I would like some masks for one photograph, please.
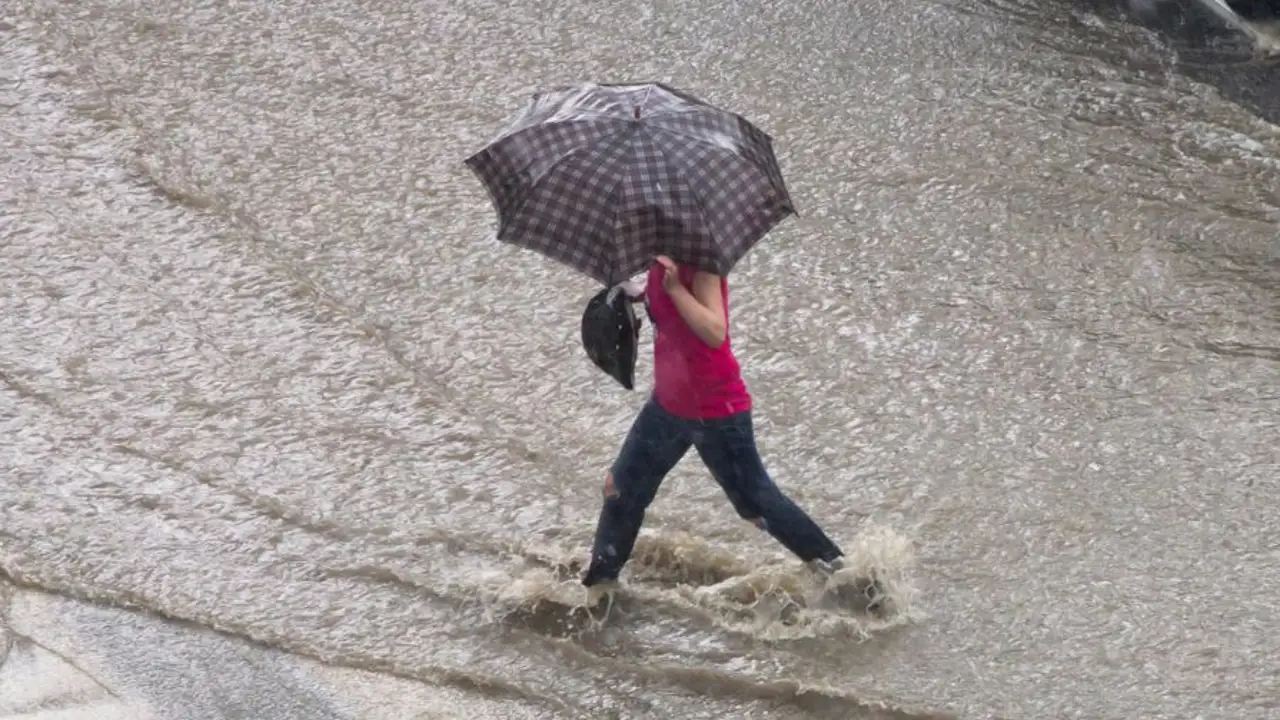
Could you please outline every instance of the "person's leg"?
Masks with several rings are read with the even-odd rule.
[[[701,458],[732,503],[740,516],[768,532],[801,560],[807,562],[815,560],[831,562],[842,556],[842,551],[823,531],[812,518],[779,489],[767,473],[755,442],[750,411],[726,418],[707,421],[695,429],[695,444]]]
[[[606,476],[603,505],[597,527],[590,565],[581,582],[589,587],[603,581],[615,580],[630,556],[647,508],[654,498],[663,479],[685,454],[692,443],[692,438],[686,423],[665,411],[651,398],[637,416],[617,458]]]

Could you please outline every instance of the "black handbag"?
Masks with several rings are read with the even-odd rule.
[[[619,284],[602,290],[589,300],[582,316],[582,342],[588,356],[595,365],[616,380],[627,390],[633,390],[638,351],[641,322],[634,310],[632,301]]]

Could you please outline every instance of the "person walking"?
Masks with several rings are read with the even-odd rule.
[[[629,312],[616,313],[613,290],[618,280],[648,270],[647,282],[636,294],[645,300],[655,332],[655,391],[639,414],[605,481],[605,497],[585,583],[590,589],[614,583],[631,554],[645,512],[666,475],[693,446],[740,515],[765,530],[812,567],[830,572],[840,569],[842,552],[811,518],[775,486],[758,455],[751,418],[751,399],[730,345],[727,275],[742,257],[795,209],[769,135],[745,118],[666,84],[652,82],[564,86],[536,93],[503,132],[465,161],[486,189],[498,216],[497,240],[535,251],[598,281],[609,290],[589,301],[583,320],[584,344],[593,362],[631,390],[635,323]]]
[[[592,603],[616,587],[619,574],[629,559],[646,512],[665,477],[693,446],[739,515],[770,535],[811,568],[829,576],[843,567],[843,551],[802,508],[778,488],[766,470],[755,443],[752,415],[753,402],[732,349],[727,278],[686,266],[660,255],[650,267],[645,284],[628,283],[627,293],[635,302],[644,302],[654,331],[654,391],[639,413],[604,481],[604,498],[588,567],[582,579]],[[873,609],[880,591],[864,586],[865,608]]]

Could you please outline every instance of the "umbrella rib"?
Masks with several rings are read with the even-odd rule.
[[[615,208],[613,219],[613,226],[615,242],[620,232],[618,227],[619,219],[616,209],[615,199],[618,195],[619,191],[627,176],[629,170],[625,170],[621,174],[620,172],[609,193],[610,206]],[[634,136],[637,129],[642,126],[629,123],[630,136]],[[600,257],[605,254],[604,243],[600,243],[601,249],[600,254],[596,257]],[[613,283],[613,272],[611,268],[609,275],[610,278],[606,283]],[[616,246],[615,247],[615,256],[613,265],[617,265]],[[606,264],[609,264],[609,259],[605,258]]]
[[[556,160],[536,179],[530,181],[529,190],[521,199],[519,204],[515,207],[509,215],[508,223],[504,223],[504,227],[500,228],[499,236],[506,225],[518,218],[537,190],[537,180],[545,178],[569,160],[587,152],[593,151],[603,142],[614,140],[623,133],[621,131],[612,135],[600,138],[595,144],[576,147]],[[528,168],[534,161],[530,161],[522,170]]]
[[[517,206],[511,211],[506,220],[499,229],[499,238],[509,224],[515,221],[523,211],[537,191],[536,181],[530,181],[529,189],[520,200]],[[556,159],[540,177],[545,177],[565,162],[583,152],[590,150],[590,147],[578,147]],[[533,164],[531,161],[524,169]]]
[[[728,148],[709,142],[707,138],[695,135],[678,128],[669,127],[655,123],[651,123],[648,127],[658,131],[665,132],[696,143],[703,145],[709,144],[731,153],[737,157],[753,165],[757,164],[755,160],[738,151],[738,148]]]
[[[617,119],[599,116],[595,118],[577,118],[530,126],[517,131],[507,136],[503,140],[516,137],[530,131],[539,130],[553,125],[586,122],[602,119]],[[594,148],[595,144],[588,146],[579,146],[554,163],[543,173],[542,177],[554,170],[558,164],[580,150]],[[615,136],[617,132],[624,130],[625,126],[615,128],[615,133],[601,137],[596,142],[601,142]],[[535,156],[520,168],[521,173],[537,162],[538,158]],[[536,183],[539,178],[531,179],[531,186]]]
[[[579,147],[559,158],[552,164],[541,177],[546,177],[570,159],[578,156],[586,152],[599,151],[602,144],[609,143],[611,148],[613,143],[625,141],[633,134],[637,126],[627,122],[627,126],[618,132],[600,139],[592,145]],[[518,218],[537,190],[536,185],[531,185],[530,190],[521,200],[519,205],[510,213],[508,224]],[[615,197],[626,176],[626,172],[620,173],[609,193],[610,198]],[[599,260],[604,254],[603,248],[596,256]],[[617,218],[616,213],[614,219],[615,235],[617,226]],[[501,239],[505,224],[499,231],[499,238]]]
[[[709,142],[706,138],[698,137],[681,129],[654,123],[649,126],[658,131],[667,133],[703,145],[711,145],[732,154],[735,158],[745,163],[756,171],[764,173],[769,183],[781,192],[784,197],[788,196],[785,186],[785,180],[780,187],[772,180],[770,169],[770,158],[757,156],[753,148],[748,149],[741,146],[729,148]]]
[[[707,216],[704,204],[696,188],[689,180],[682,166],[671,157],[666,148],[654,141],[654,145],[675,171],[677,175],[689,190],[707,233],[711,236],[712,241],[715,241]]]
[[[625,121],[625,119],[599,111],[588,109],[577,109],[581,116],[545,120],[512,130],[496,139],[491,145],[529,132],[543,130],[549,127],[579,123],[592,123],[602,121]]]

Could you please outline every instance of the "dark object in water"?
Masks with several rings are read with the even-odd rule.
[[[620,286],[605,288],[590,299],[583,314],[581,331],[583,346],[593,363],[607,374],[614,378],[627,390],[633,390],[638,351],[640,322],[635,313],[630,299]]]
[[[1280,75],[1276,64],[1280,57],[1280,0],[1110,0],[1064,0],[1067,4],[1089,7],[1100,13],[1117,5],[1127,9],[1132,20],[1161,36],[1166,47],[1175,53],[1175,62],[1153,52],[1144,62],[1143,72],[1153,72],[1160,68],[1217,88],[1226,99],[1272,123],[1280,123]],[[1125,56],[1117,62],[1128,63],[1133,56]]]
[[[1280,19],[1280,0],[1225,0],[1225,4],[1234,12],[1243,19],[1254,22],[1274,22]]]

